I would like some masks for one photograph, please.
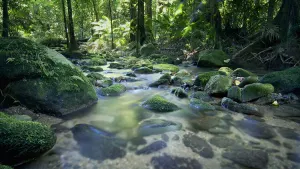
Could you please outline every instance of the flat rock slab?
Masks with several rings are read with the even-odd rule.
[[[174,122],[166,120],[160,119],[148,119],[150,120],[145,120],[139,124],[138,131],[139,135],[143,136],[147,136],[151,135],[160,134],[171,131],[180,130],[182,127],[183,126],[179,123]]]
[[[208,141],[212,144],[220,148],[226,148],[234,145],[237,144],[237,141],[233,139],[226,137],[220,136],[216,136],[212,138]]]
[[[268,160],[268,155],[265,151],[259,150],[248,149],[239,147],[240,148],[234,147],[232,147],[228,149],[222,154],[223,157],[228,159],[236,163],[246,167],[258,169],[265,169],[267,168]]]
[[[207,141],[193,134],[187,134],[183,136],[183,142],[185,146],[191,148],[193,152],[197,153],[198,154],[202,157],[207,158],[212,158],[214,157],[214,153],[211,146],[207,143]]]
[[[154,169],[200,169],[204,168],[202,166],[197,160],[188,158],[178,157],[174,156],[170,156],[166,154],[162,155],[164,156],[152,157],[151,162],[152,166],[153,164]]]
[[[250,120],[246,119],[246,120],[237,121],[236,123],[236,127],[239,129],[240,129],[247,134],[253,137],[261,139],[270,139],[276,136],[276,134],[272,128],[268,125],[264,123],[254,120]]]
[[[147,146],[137,151],[136,154],[139,155],[146,154],[150,154],[158,151],[163,149],[167,147],[167,144],[163,141],[157,141],[155,142],[154,142]]]

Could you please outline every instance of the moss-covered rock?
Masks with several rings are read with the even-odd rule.
[[[188,95],[182,88],[178,87],[179,88],[175,88],[171,90],[171,93],[180,98],[184,98],[188,97]]]
[[[181,70],[175,74],[175,76],[183,78],[189,76],[187,77],[191,76],[190,72],[189,72],[186,70]]]
[[[60,115],[64,115],[93,104],[97,101],[96,93],[88,78],[84,76],[82,72],[63,56],[55,51],[26,39],[20,38],[0,38],[0,77],[5,79],[5,81],[8,85],[4,92],[10,95],[24,105],[30,108],[44,113]]]
[[[254,76],[252,77],[258,76],[253,73],[247,70],[240,68],[238,68],[234,70],[231,75],[235,77],[245,77]]]
[[[171,75],[167,73],[162,76],[156,81],[150,84],[149,87],[157,87],[161,85],[169,85],[171,82]]]
[[[120,84],[116,84],[112,85],[108,87],[100,89],[99,94],[103,96],[118,96],[125,92],[126,91],[126,87],[124,85]]]
[[[98,80],[95,82],[95,86],[100,87],[104,87],[105,88],[113,85],[113,81],[110,79],[109,78],[102,80]]]
[[[153,65],[153,69],[161,71],[169,71],[173,73],[175,73],[179,71],[179,67],[175,65],[169,64],[155,64],[157,65]]]
[[[81,70],[92,72],[99,72],[103,71],[103,68],[100,66],[87,66],[85,65],[81,67],[83,69]]]
[[[91,64],[94,66],[102,66],[107,64],[107,61],[104,59],[97,57],[96,58],[92,58],[91,60]]]
[[[12,164],[17,164],[31,160],[41,155],[51,149],[54,145],[56,141],[56,137],[53,131],[48,127],[36,122],[24,121],[17,120],[12,117],[8,116],[1,112],[0,113],[0,150],[1,154],[0,163],[5,164],[14,165]]]
[[[190,106],[194,109],[198,110],[199,111],[204,111],[215,110],[215,107],[208,103],[203,101],[203,100],[198,99],[194,98],[193,97],[190,101]]]
[[[222,75],[226,75],[227,76],[232,75],[230,74],[234,71],[230,68],[228,67],[222,67],[217,71]]]
[[[256,107],[245,104],[241,104],[236,102],[229,98],[224,97],[221,102],[222,107],[223,107],[229,110],[236,112],[250,115],[263,116],[263,114],[261,112],[260,113]]]
[[[206,85],[204,91],[208,93],[208,94],[217,95],[227,95],[228,89],[231,87],[232,83],[232,78],[228,76],[218,75],[211,77],[207,84]]]
[[[198,91],[193,93],[192,93],[190,97],[191,98],[199,99],[205,102],[208,102],[213,101],[213,98],[208,94],[202,91]]]
[[[229,59],[230,59],[228,55],[224,52],[221,50],[206,50],[199,53],[197,66],[202,67],[221,67],[226,66],[229,64],[225,61]]]
[[[212,76],[219,75],[219,72],[215,71],[210,71],[212,72],[207,72],[199,74],[196,78],[194,82],[194,85],[199,87],[203,89],[204,89],[205,86]]]
[[[13,168],[9,166],[3,165],[0,164],[0,169],[13,169]]]
[[[242,91],[241,94],[241,100],[242,102],[246,102],[254,100],[268,95],[274,92],[274,88],[271,84],[267,84],[255,83],[254,84],[250,84],[245,86]]]
[[[143,103],[142,106],[147,109],[152,110],[156,112],[171,112],[179,109],[178,106],[172,103],[167,101],[166,99],[159,95],[155,95]]]
[[[103,75],[99,73],[93,72],[89,74],[88,73],[87,78],[89,78],[90,81],[94,86],[97,80],[101,80],[108,79]]]
[[[292,67],[294,68],[290,68],[283,71],[272,72],[272,73],[267,74],[260,79],[260,83],[268,83],[273,85],[275,89],[276,92],[280,92],[285,93],[292,92],[300,89],[300,67]]]
[[[141,56],[144,57],[150,56],[151,54],[155,53],[156,49],[156,47],[151,43],[147,44],[146,44],[141,47],[140,52]]]
[[[112,63],[110,63],[109,68],[114,69],[124,69],[125,67],[125,65],[120,63],[114,62]]]
[[[250,77],[246,77],[238,86],[243,88],[245,86],[249,84],[256,83],[257,83],[259,79],[258,78],[257,76],[248,76]]]
[[[228,91],[227,97],[236,101],[242,102],[241,101],[241,90],[242,92],[241,88],[240,88],[237,86],[232,86]]]
[[[140,74],[152,74],[153,72],[153,70],[147,67],[140,67],[142,68],[138,68],[134,70],[135,73]]]

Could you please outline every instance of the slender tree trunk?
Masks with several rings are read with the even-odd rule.
[[[152,0],[146,0],[146,17],[147,15],[146,26],[147,38],[145,38],[151,41],[154,41],[153,33],[152,29],[153,31],[152,16],[153,18],[152,7]]]
[[[138,0],[138,28],[139,36],[138,40],[141,46],[142,45],[143,45],[146,39],[145,26],[144,11],[144,0]]]
[[[2,0],[3,16],[3,26],[2,37],[8,37],[9,35],[9,22],[8,7],[8,0]]]
[[[112,9],[112,5],[111,0],[109,0],[109,13],[110,17],[111,31],[111,48],[114,49],[114,37],[113,26],[113,22]]]
[[[273,19],[274,12],[275,6],[275,0],[269,0],[268,12],[267,23],[270,24],[272,23]]]
[[[130,40],[131,42],[135,42],[136,41],[136,37],[137,21],[137,16],[136,14],[137,10],[136,12],[137,8],[136,10],[137,1],[135,0],[130,0]]]
[[[67,46],[69,49],[69,45],[70,41],[69,40],[68,30],[67,26],[68,28],[67,18],[65,10],[65,0],[61,0],[62,4],[62,10],[63,14],[64,26],[65,37],[67,41]]]
[[[77,50],[78,48],[78,46],[75,38],[74,27],[72,15],[72,5],[71,0],[67,0],[68,10],[68,16],[69,20],[68,22],[69,30],[69,34],[70,42],[69,49],[70,51]]]
[[[93,8],[95,16],[96,22],[100,21],[99,20],[99,15],[98,11],[97,4],[96,0],[92,0]]]

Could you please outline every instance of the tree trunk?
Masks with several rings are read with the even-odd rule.
[[[68,16],[69,20],[68,24],[69,28],[69,35],[70,41],[69,50],[72,51],[77,50],[78,48],[78,46],[75,38],[74,27],[72,15],[72,5],[71,0],[67,0],[68,10]]]
[[[2,0],[3,16],[3,26],[2,37],[8,37],[9,35],[9,22],[8,7],[8,0]]]
[[[146,40],[147,39],[150,41],[154,41],[153,33],[152,29],[153,31],[152,18],[153,17],[152,10],[152,0],[146,0],[146,16],[147,14],[146,27],[147,36]]]
[[[96,0],[92,0],[93,8],[95,16],[96,22],[100,21],[99,20],[99,13],[98,12]]]
[[[145,26],[144,11],[144,0],[138,0],[138,28],[139,36],[138,40],[141,46],[142,45],[143,45],[146,39]]]
[[[69,43],[70,43],[68,34],[68,30],[67,26],[68,26],[67,22],[67,18],[65,10],[65,0],[61,0],[62,4],[63,19],[64,21],[64,29],[65,35],[67,42],[67,46],[69,49]]]
[[[268,24],[271,24],[273,20],[274,11],[275,7],[275,0],[269,0],[268,12],[267,21]]]
[[[137,23],[137,17],[136,12],[137,8],[136,10],[137,1],[135,0],[130,0],[130,40],[131,42],[135,42],[136,41],[136,37]]]
[[[111,0],[109,0],[109,13],[110,17],[111,31],[111,48],[114,49],[114,37],[113,26],[113,22],[112,9],[112,5]]]

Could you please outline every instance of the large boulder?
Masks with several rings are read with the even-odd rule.
[[[234,101],[229,98],[224,97],[221,102],[222,107],[226,108],[226,109],[236,112],[245,114],[250,115],[262,116],[264,115],[260,112],[259,111],[256,107],[245,104],[241,104]]]
[[[208,94],[215,95],[226,95],[228,91],[232,84],[232,78],[228,76],[218,75],[211,77],[207,84],[206,85],[204,91],[208,93]]]
[[[23,104],[32,109],[48,114],[63,115],[68,114],[95,103],[97,99],[96,93],[88,78],[84,76],[82,72],[63,56],[55,51],[26,39],[20,38],[0,38],[0,77],[1,81],[0,87],[2,90],[5,88],[4,92]]]
[[[156,48],[152,43],[148,43],[150,44],[146,44],[141,47],[140,52],[141,56],[146,57],[152,55],[154,52],[155,54]]]
[[[53,147],[56,142],[56,137],[53,131],[48,127],[36,122],[18,120],[1,112],[0,113],[0,163],[3,164],[13,165],[22,163],[35,158],[41,155],[49,150]]]
[[[242,77],[257,76],[255,74],[247,70],[240,68],[238,68],[234,70],[231,74],[233,76],[238,77]]]
[[[221,67],[226,66],[228,65],[227,60],[231,59],[230,58],[226,53],[221,50],[206,50],[204,51],[203,51],[199,54],[197,66],[202,67]]]
[[[246,85],[242,90],[241,93],[241,101],[243,102],[254,101],[252,100],[258,99],[262,97],[267,96],[274,92],[274,87],[270,84],[253,83],[253,84]]]
[[[203,89],[204,89],[207,83],[210,79],[212,76],[219,75],[219,72],[215,71],[210,71],[212,72],[207,72],[199,74],[196,78],[194,82],[194,85],[199,87]]]
[[[105,88],[101,88],[99,91],[99,94],[102,96],[118,96],[125,92],[126,91],[126,87],[122,84],[114,84],[110,86]]]
[[[150,84],[149,87],[157,87],[161,85],[169,85],[171,82],[171,75],[167,73],[162,76],[156,81]]]
[[[171,112],[179,109],[178,106],[170,102],[161,96],[159,95],[155,95],[143,103],[142,106],[146,108],[147,109],[152,110],[156,112]]]
[[[300,67],[292,67],[294,68],[290,68],[283,71],[272,72],[272,73],[267,74],[260,79],[260,83],[269,83],[273,85],[275,89],[275,92],[279,92],[286,93],[295,91],[300,89]]]

